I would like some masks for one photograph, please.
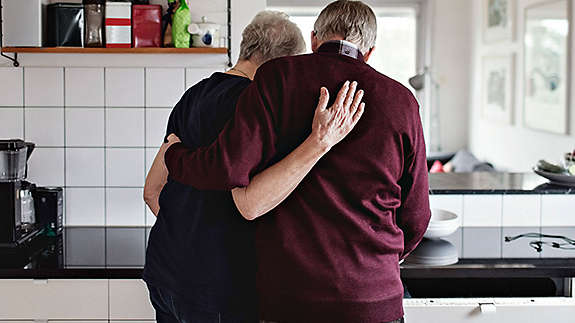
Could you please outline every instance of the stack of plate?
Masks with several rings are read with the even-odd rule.
[[[533,171],[537,174],[549,180],[551,184],[562,186],[571,187],[575,187],[575,176],[566,174],[554,173],[549,172],[541,170],[537,168],[534,168]]]
[[[404,264],[409,265],[441,266],[445,266],[457,263],[458,261],[458,251],[456,247],[448,241],[440,239],[423,239],[419,246],[409,255]]]
[[[437,209],[433,209],[431,219],[428,228],[420,245],[409,255],[405,262],[406,265],[444,266],[453,264],[458,262],[458,249],[448,241],[440,239],[450,235],[457,231],[460,226],[461,220],[457,214],[445,210]]]

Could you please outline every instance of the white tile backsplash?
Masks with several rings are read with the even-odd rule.
[[[172,109],[166,108],[161,109],[155,108],[147,108],[146,111],[146,147],[158,147],[162,145],[166,132],[168,120],[171,113]]]
[[[493,227],[500,226],[502,222],[502,195],[482,195],[464,195],[463,202],[464,208],[463,227]]]
[[[541,217],[542,215],[541,224],[543,226],[555,227],[570,226],[575,226],[575,195],[543,195],[541,201]]]
[[[64,148],[36,148],[29,159],[28,166],[29,171],[28,176],[28,180],[40,186],[64,186]]]
[[[9,139],[7,138],[18,139],[24,139],[24,108],[0,108],[0,138]]]
[[[141,226],[145,225],[145,214],[142,188],[106,188],[106,225],[111,226]]]
[[[116,147],[144,147],[145,136],[144,125],[145,113],[143,108],[109,108],[106,112],[106,145]]]
[[[64,108],[25,108],[25,136],[27,141],[33,142],[38,146],[43,146],[64,147]]]
[[[106,105],[109,107],[144,107],[145,95],[144,68],[106,68]]]
[[[172,107],[179,101],[185,90],[185,69],[181,68],[146,68],[146,107]]]
[[[224,70],[217,70],[213,68],[189,68],[187,69],[186,70],[186,89],[188,89],[202,80],[209,77],[215,72],[221,72]]]
[[[105,225],[105,188],[66,188],[66,201],[65,224],[72,226],[101,226]]]
[[[541,196],[539,195],[523,194],[525,195],[503,195],[503,201],[502,222],[503,226],[512,227],[539,227],[541,224]]]
[[[157,218],[156,217],[151,211],[149,207],[147,205],[145,206],[146,210],[146,221],[145,225],[148,226],[152,226],[154,225]]]
[[[146,148],[145,152],[146,156],[146,174],[148,173],[158,152],[159,150],[159,148]]]
[[[142,148],[131,149],[109,148],[106,153],[106,176],[107,180],[106,185],[110,187],[144,187],[144,166],[144,149]]]
[[[23,97],[24,93],[23,88],[23,68],[2,67],[0,70],[0,106],[23,106]]]
[[[102,148],[66,148],[66,186],[103,187],[104,185],[104,154],[105,150]]]
[[[39,106],[43,107],[58,106],[64,106],[64,73],[63,68],[41,67],[28,67],[24,69],[24,95],[25,99],[24,104],[27,106]]]
[[[105,136],[104,134],[105,126],[104,122],[105,118],[104,108],[67,108],[65,112],[66,118],[66,123],[65,127],[66,131],[66,146],[71,147],[103,147],[105,143]]]
[[[82,106],[99,107],[103,106],[105,101],[104,86],[104,68],[65,68],[65,102],[66,106]]]

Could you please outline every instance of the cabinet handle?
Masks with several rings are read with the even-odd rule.
[[[479,305],[481,313],[487,314],[488,313],[496,313],[497,309],[494,303],[480,303]]]
[[[34,279],[33,282],[36,285],[44,285],[48,284],[48,279]],[[37,321],[40,322],[45,322],[43,321]]]

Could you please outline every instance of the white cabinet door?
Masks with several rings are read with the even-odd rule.
[[[572,323],[575,316],[575,298],[534,298],[486,299],[405,299],[404,304],[406,322],[412,323],[428,323],[431,316],[434,321],[445,323],[474,322],[481,323],[537,323],[541,322]]]
[[[155,312],[151,304],[146,284],[141,280],[129,279],[125,280],[119,279],[111,279],[109,283],[110,293],[110,320],[155,320]]]
[[[0,319],[21,320],[66,320],[70,319],[81,320],[108,320],[108,280],[67,280],[61,279],[49,280],[16,279],[14,280],[0,280]]]
[[[108,323],[108,321],[84,321],[74,320],[58,321],[50,320],[46,322],[49,323]],[[37,321],[33,323],[39,323]],[[5,322],[0,322],[0,323],[4,323]],[[130,323],[132,323],[131,321]]]

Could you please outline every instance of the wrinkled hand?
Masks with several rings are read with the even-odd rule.
[[[338,143],[349,134],[361,118],[365,108],[365,103],[361,102],[364,94],[363,89],[356,92],[358,83],[354,81],[351,84],[348,80],[340,90],[334,103],[331,107],[327,108],[329,100],[329,92],[326,88],[322,87],[318,105],[315,112],[312,127],[312,134],[325,149],[329,149]]]

